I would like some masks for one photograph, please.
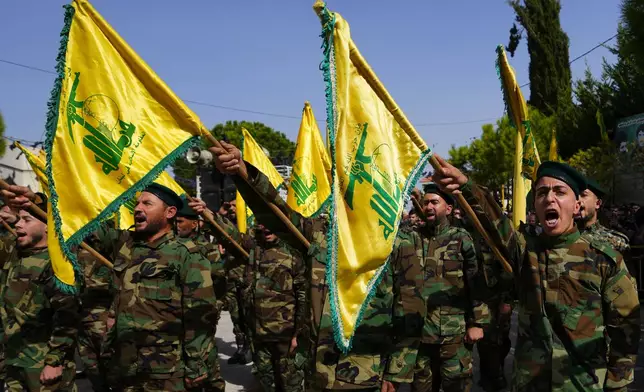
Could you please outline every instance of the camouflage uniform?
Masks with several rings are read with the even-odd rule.
[[[605,227],[598,221],[581,231],[583,236],[590,242],[597,241],[604,241],[615,250],[625,256],[629,250],[629,240],[627,236],[622,233]]]
[[[512,274],[506,272],[484,239],[471,224],[469,219],[465,219],[463,227],[472,235],[481,272],[487,287],[482,287],[477,296],[484,299],[488,306],[490,314],[490,322],[484,330],[484,337],[477,342],[479,365],[479,384],[485,391],[495,392],[505,389],[507,385],[504,372],[504,362],[511,349],[510,333],[512,314],[512,305],[515,299],[514,292],[514,282]],[[491,193],[486,193],[489,203],[497,203]]]
[[[472,230],[475,241],[475,245],[479,259],[479,263],[482,267],[488,290],[486,300],[490,313],[490,322],[484,332],[483,338],[476,343],[479,355],[479,365],[480,387],[489,392],[495,392],[505,389],[507,385],[504,372],[504,366],[505,360],[511,349],[510,332],[511,326],[513,295],[513,282],[511,274],[506,273],[483,238]]]
[[[210,263],[201,255],[199,247],[192,243],[180,243],[171,231],[151,243],[138,240],[135,232],[114,230],[103,227],[96,234],[105,252],[114,260],[113,281],[116,288],[116,296],[112,306],[116,322],[107,335],[112,363],[111,369],[117,371],[117,390],[134,391],[184,391],[184,377],[193,378],[212,373],[208,363],[209,352],[213,347],[214,342],[213,327],[215,323],[216,303],[212,284]]]
[[[412,310],[407,318],[401,304],[397,309],[393,306],[414,299],[401,296],[403,291],[393,282],[404,264],[418,262],[413,233],[407,233],[408,237],[400,235],[392,261],[386,269],[371,301],[365,309],[362,321],[355,332],[351,353],[347,354],[340,352],[334,341],[329,297],[329,287],[326,281],[327,230],[328,216],[306,219],[290,209],[264,175],[246,161],[250,181],[255,189],[259,190],[263,197],[278,206],[302,232],[311,245],[308,251],[302,250],[307,256],[306,261],[310,277],[310,325],[307,333],[311,335],[306,344],[310,361],[307,367],[306,390],[379,390],[389,356],[398,348],[394,335],[405,337],[405,333],[394,333],[394,320],[399,320],[398,324],[401,330],[405,330],[405,320],[410,324],[408,328],[413,330],[414,318],[416,327],[422,325],[418,316],[414,317]],[[255,214],[256,219],[292,246],[302,248],[301,244],[274,215],[245,181],[235,178],[237,188]]]
[[[279,239],[269,244],[259,240],[251,251],[248,267],[248,274],[252,276],[251,294],[253,302],[253,356],[260,383],[265,391],[304,391],[304,373],[301,353],[289,353],[291,339],[296,336],[300,341],[308,318],[307,308],[308,282],[305,265],[299,252]]]
[[[422,239],[422,259],[416,275],[423,278],[415,283],[425,304],[425,313],[421,339],[412,387],[412,391],[437,391],[442,387],[445,392],[456,391],[467,391],[471,389],[472,364],[471,355],[472,346],[463,342],[467,328],[476,327],[484,328],[489,322],[489,312],[486,304],[475,297],[475,293],[480,293],[477,258],[473,239],[464,229],[452,226],[446,221],[435,226],[427,226],[420,232]]]
[[[590,242],[577,231],[556,237],[531,237],[518,233],[496,204],[489,203],[483,190],[469,182],[461,188],[464,196],[512,266],[516,280],[519,307],[518,324],[518,335],[515,354],[513,389],[519,391],[569,391],[624,390],[632,382],[640,332],[640,313],[637,293],[620,254],[601,242]]]
[[[47,248],[20,250],[20,251],[2,266],[2,277],[0,282],[2,303],[0,310],[3,327],[3,339],[6,351],[6,384],[9,391],[72,391],[76,389],[74,384],[75,366],[73,359],[79,318],[79,300],[77,296],[63,293],[54,286],[54,277]],[[40,382],[40,375],[45,365],[55,366],[63,366],[63,377],[56,385],[44,387]]]
[[[17,250],[15,246],[16,242],[15,236],[8,231],[0,231],[0,282],[5,281],[4,273],[6,270],[2,268],[4,264],[10,262],[11,259],[16,256]],[[5,375],[6,375],[5,368],[5,352],[3,340],[0,338],[0,385],[4,385]],[[0,322],[0,337],[2,334],[2,326]]]
[[[223,305],[223,300],[224,292],[220,291],[221,287],[225,289],[225,282],[226,276],[224,268],[222,256],[217,245],[208,239],[203,234],[193,233],[195,234],[188,240],[195,244],[199,247],[202,254],[210,263],[211,267],[211,273],[216,301],[216,312],[215,319],[218,321],[214,324],[213,333],[213,337],[216,333],[216,329],[217,325]],[[220,392],[225,391],[225,382],[221,375],[218,353],[218,347],[214,338],[211,346],[208,350],[209,354],[208,363],[211,370],[207,385],[204,389],[207,391]],[[190,242],[185,244],[191,246]]]
[[[81,321],[78,338],[78,350],[84,367],[84,371],[92,384],[93,390],[97,392],[109,391],[106,364],[101,361],[102,343],[107,330],[107,324],[109,316],[109,311],[113,298],[113,293],[111,283],[111,272],[109,268],[96,259],[88,252],[81,248],[77,254],[78,261],[82,267],[85,278],[81,292]]]

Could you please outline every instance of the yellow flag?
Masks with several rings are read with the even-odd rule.
[[[278,190],[284,186],[284,180],[272,163],[262,148],[245,128],[242,128],[242,156],[243,160],[251,164],[261,172],[268,177],[271,184]],[[252,226],[253,218],[253,213],[247,205],[241,195],[237,191],[236,200],[237,220],[238,230],[246,234],[248,227]]]
[[[52,223],[54,219],[52,210],[49,187],[45,168],[46,156],[44,150],[39,150],[37,154],[26,148],[17,141],[13,143],[23,152],[36,176],[41,187],[40,191],[44,193],[48,197],[47,208],[47,221]],[[47,242],[49,255],[52,260],[57,260],[69,263],[64,253],[61,248],[61,245],[56,236],[48,236]]]
[[[407,121],[359,52],[352,40],[348,23],[339,14],[328,11],[325,5],[318,3],[314,6],[322,18],[324,58],[322,66],[326,83],[327,121],[330,132],[333,189],[330,214],[327,280],[330,286],[330,302],[336,343],[345,353],[350,349],[354,333],[389,262],[405,203],[432,152]]]
[[[515,141],[515,157],[513,181],[513,212],[512,216],[515,227],[519,227],[521,221],[526,221],[526,203],[527,193],[530,189],[532,180],[536,177],[537,168],[540,164],[540,160],[528,115],[528,107],[516,79],[515,74],[508,62],[503,45],[498,45],[497,50],[497,69],[502,86],[503,94],[507,112],[511,122],[517,130]]]
[[[549,153],[549,160],[552,161],[559,161],[558,146],[556,132],[555,128],[552,129],[552,130],[550,146]]]
[[[43,149],[37,153],[25,147],[16,141],[14,144],[17,147],[22,151],[35,174],[37,179],[40,186],[40,191],[44,193],[49,197],[49,193],[48,182],[46,175],[45,167],[46,157]]]
[[[312,110],[310,104],[306,101],[303,111],[294,158],[292,172],[288,187],[287,204],[294,210],[306,217],[315,216],[324,209],[331,194],[330,178],[331,170],[331,164]]]
[[[64,252],[74,265],[52,258],[52,265],[59,288],[73,290],[74,272],[82,274],[70,249],[97,228],[102,221],[111,217],[121,205],[150,183],[177,157],[182,155],[205,130],[197,116],[181,101],[93,8],[86,0],[74,0],[71,5],[65,6],[65,20],[58,57],[57,71],[58,75],[52,91],[46,128],[47,176],[50,184],[53,220],[49,222],[49,235],[56,235]]]

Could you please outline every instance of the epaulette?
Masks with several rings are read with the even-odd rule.
[[[621,232],[612,229],[606,228],[604,228],[608,233],[614,236],[619,237],[623,240],[624,240],[626,244],[629,244],[630,243],[630,239],[626,235]]]
[[[182,239],[178,241],[178,242],[187,248],[190,253],[201,253],[199,245],[190,239]]]
[[[591,247],[595,250],[601,253],[614,263],[616,266],[619,258],[620,253],[611,246],[602,240],[597,239],[593,239],[589,241]]]
[[[472,236],[466,229],[458,226],[451,225],[448,232],[451,235],[457,234],[466,235],[466,236],[471,238]]]

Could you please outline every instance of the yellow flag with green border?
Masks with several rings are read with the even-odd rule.
[[[270,183],[278,190],[284,186],[284,180],[272,163],[262,148],[245,128],[242,128],[242,147],[241,151],[243,160],[251,164],[261,172],[268,177]],[[236,197],[237,222],[238,230],[243,233],[247,232],[249,227],[253,225],[254,220],[253,213],[244,201],[239,192],[237,192]]]
[[[40,191],[44,193],[49,197],[49,192],[48,181],[46,175],[45,167],[46,157],[44,150],[41,150],[37,153],[27,148],[18,142],[17,141],[13,144],[20,149],[25,156],[37,179],[40,186]]]
[[[63,251],[73,264],[52,258],[57,287],[74,292],[75,274],[78,278],[82,273],[71,249],[119,210],[120,206],[149,184],[176,158],[180,156],[206,132],[199,119],[168,87],[86,0],[75,0],[65,7],[65,19],[56,69],[58,75],[52,91],[46,125],[47,135],[45,146],[47,155],[46,170],[51,193],[52,219],[49,223],[49,236],[56,236]]]
[[[518,228],[521,222],[526,222],[526,202],[528,193],[531,188],[532,179],[535,179],[540,160],[528,115],[528,107],[517,82],[514,71],[509,64],[503,45],[498,45],[497,50],[497,70],[501,83],[506,110],[511,123],[518,130],[515,139],[515,157],[513,181],[513,213],[512,217],[514,226]]]
[[[53,222],[54,216],[53,218],[48,181],[46,175],[45,165],[46,159],[45,151],[41,149],[38,153],[35,153],[31,150],[25,147],[16,141],[14,143],[24,154],[30,166],[36,175],[38,181],[41,188],[40,191],[48,196],[47,209],[47,218],[48,222]],[[70,263],[66,258],[62,250],[61,245],[56,236],[48,236],[47,241],[48,247],[49,258]]]
[[[331,194],[330,178],[331,170],[331,163],[325,147],[310,104],[306,102],[303,111],[292,168],[292,174],[288,185],[287,204],[295,211],[306,217],[316,216],[325,209]]]
[[[315,7],[322,21],[324,57],[322,68],[326,84],[327,122],[329,128],[332,169],[332,193],[329,223],[327,265],[327,278],[330,288],[330,305],[336,343],[344,353],[350,350],[354,334],[388,265],[404,207],[432,151],[404,119],[401,109],[395,105],[360,54],[351,37],[348,23],[337,13],[330,12],[324,4],[316,3]]]

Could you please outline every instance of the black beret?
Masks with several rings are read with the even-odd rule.
[[[606,192],[596,181],[592,179],[587,177],[586,179],[587,183],[587,189],[591,190],[597,197],[597,198],[601,199],[605,196]]]
[[[178,209],[177,215],[178,217],[182,217],[193,220],[197,220],[198,218],[198,214],[184,201],[183,207],[179,210]]]
[[[552,161],[545,161],[538,167],[535,183],[542,177],[549,177],[558,179],[568,184],[578,198],[580,192],[587,188],[586,179],[584,176],[575,169],[564,163]]]
[[[180,196],[170,189],[162,185],[156,183],[152,183],[143,191],[153,194],[168,205],[176,207],[179,211],[183,206],[183,202]]]
[[[431,182],[423,186],[423,190],[425,194],[431,193],[440,195],[446,202],[447,204],[452,205],[454,204],[454,198],[449,194],[441,190],[436,183]]]

